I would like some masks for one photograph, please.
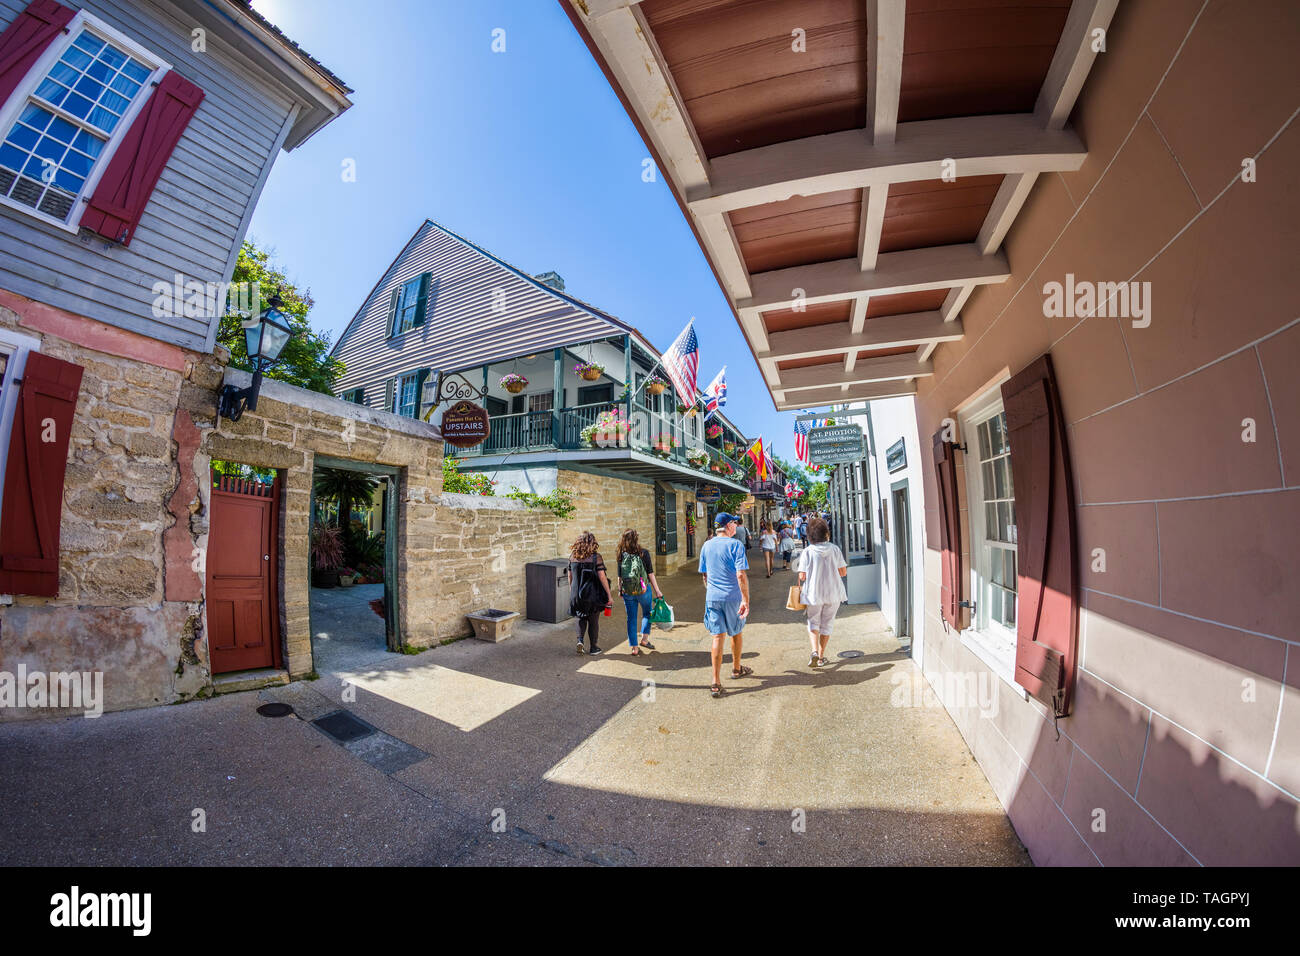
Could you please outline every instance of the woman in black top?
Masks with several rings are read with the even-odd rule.
[[[651,629],[650,615],[652,608],[651,595],[663,597],[653,571],[653,560],[648,550],[641,547],[637,531],[627,528],[621,537],[616,558],[616,569],[627,616],[628,639],[634,656],[640,655],[639,647],[654,651],[654,645],[647,639]],[[641,613],[641,640],[638,648],[637,625],[638,608]],[[626,562],[629,571],[636,572],[638,563],[640,572],[625,576],[624,567]],[[629,556],[633,561],[625,561]]]
[[[600,613],[613,604],[604,561],[599,553],[596,538],[589,532],[584,532],[575,541],[571,550],[571,559],[567,569],[571,591],[571,611],[577,619],[577,653],[600,654],[601,650],[597,645]],[[590,649],[584,651],[583,634],[589,635]]]

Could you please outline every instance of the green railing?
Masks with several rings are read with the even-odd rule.
[[[675,413],[668,415],[658,413],[637,401],[632,404],[633,426],[625,431],[613,430],[598,436],[596,446],[582,440],[582,432],[597,423],[603,413],[616,408],[624,411],[628,406],[623,402],[608,402],[565,408],[554,414],[551,410],[491,416],[489,438],[482,444],[469,449],[449,450],[449,454],[459,458],[520,453],[551,449],[576,450],[589,448],[602,449],[633,449],[697,471],[689,460],[690,452],[704,450],[712,461],[727,462],[737,469],[737,474],[715,473],[707,465],[700,475],[744,483],[744,475],[738,458],[727,456],[721,451],[720,442],[687,434],[685,417]],[[665,454],[655,447],[665,435],[675,445]]]

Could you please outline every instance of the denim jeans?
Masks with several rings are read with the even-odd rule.
[[[640,633],[644,636],[648,636],[652,628],[650,617],[652,606],[652,598],[649,587],[640,595],[636,596],[622,595],[627,617],[627,625],[629,645],[637,647],[637,609],[640,608],[642,619]]]

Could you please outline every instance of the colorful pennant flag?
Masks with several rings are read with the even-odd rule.
[[[725,376],[726,368],[725,364],[705,391],[705,422],[720,408],[726,405],[726,394],[727,388]]]
[[[767,457],[763,448],[763,440],[761,435],[752,446],[748,449],[746,454],[755,463],[756,477],[761,480],[767,480],[768,476]]]

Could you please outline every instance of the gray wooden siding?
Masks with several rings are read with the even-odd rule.
[[[426,222],[402,251],[340,337],[332,353],[347,366],[336,388],[337,393],[364,387],[367,406],[383,408],[386,380],[421,367],[448,371],[623,333],[627,329],[580,307],[521,276],[431,222]],[[387,321],[393,289],[424,272],[433,273],[425,324],[390,339]],[[492,293],[497,287],[505,291],[505,312],[492,312]]]
[[[209,34],[207,53],[191,51],[191,24],[165,5],[135,0],[64,0],[66,6],[84,9],[172,64],[178,73],[202,87],[206,95],[163,172],[129,248],[116,246],[97,237],[79,238],[6,206],[0,206],[0,287],[44,303],[181,346],[205,352],[216,318],[154,317],[152,286],[159,280],[171,283],[176,273],[205,283],[225,281],[228,261],[245,228],[245,215],[261,193],[264,169],[274,161],[278,138],[293,105],[288,91],[274,84]],[[26,6],[25,0],[0,0],[0,31]]]

